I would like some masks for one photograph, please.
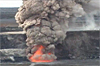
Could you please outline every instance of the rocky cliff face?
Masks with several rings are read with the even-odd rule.
[[[92,59],[99,58],[99,55],[100,51],[99,53],[100,47],[100,43],[99,45],[100,38],[99,33],[100,31],[81,31],[79,32],[67,32],[67,36],[63,42],[63,44],[60,44],[56,45],[55,53],[59,60],[60,59]],[[24,35],[3,35],[1,36],[0,36],[1,38],[2,43],[1,41],[0,45],[1,43],[1,49],[11,49],[9,48],[16,49],[22,49],[26,48],[25,42],[26,38],[26,36]]]

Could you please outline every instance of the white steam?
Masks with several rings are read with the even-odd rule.
[[[85,29],[88,30],[92,30],[96,29],[95,19],[94,18],[93,14],[88,14],[85,16],[86,20],[86,25]]]

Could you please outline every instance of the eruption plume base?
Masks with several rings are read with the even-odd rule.
[[[45,49],[44,46],[40,45],[38,46],[38,50],[28,59],[32,62],[53,62],[54,60],[55,59],[48,60],[45,58],[46,59],[42,59],[43,57],[42,58],[43,53],[42,50]],[[49,55],[51,55],[51,53],[46,53]],[[38,58],[34,58],[37,56],[40,56]]]

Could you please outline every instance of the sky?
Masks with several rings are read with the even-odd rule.
[[[0,7],[20,7],[22,4],[22,0],[0,0]]]
[[[22,4],[22,0],[0,0],[0,7],[20,7]],[[100,0],[92,0],[91,4],[92,3],[96,2],[95,3],[95,4],[92,5],[97,5],[98,7],[98,3],[100,6]]]

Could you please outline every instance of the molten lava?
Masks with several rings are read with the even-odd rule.
[[[53,60],[46,60],[46,57],[44,61],[42,58],[43,52],[42,51],[44,48],[44,46],[40,45],[39,44],[38,49],[34,54],[33,52],[33,55],[29,58],[31,62],[51,62],[55,60],[51,59]],[[53,53],[48,53],[50,55]],[[38,57],[36,58],[33,57]],[[34,48],[34,47],[33,46],[33,48]]]

